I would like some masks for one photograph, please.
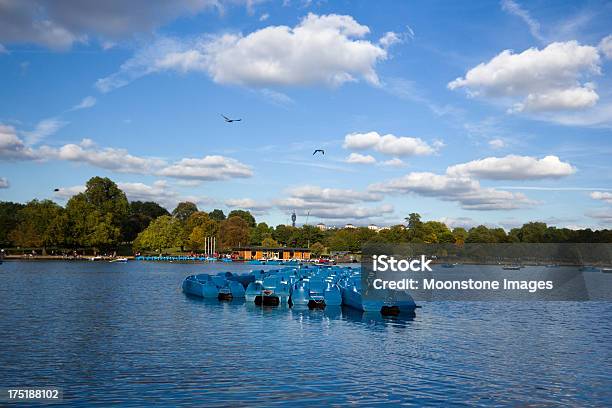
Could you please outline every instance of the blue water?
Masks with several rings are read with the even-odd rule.
[[[197,272],[249,271],[254,265],[218,264],[170,264],[135,262],[120,264],[81,262],[6,262],[0,266],[0,387],[63,387],[63,404],[84,406],[118,404],[126,406],[162,405],[167,406],[296,406],[360,404],[467,405],[520,405],[611,406],[612,400],[612,302],[424,302],[414,318],[397,319],[353,312],[349,309],[314,311],[279,308],[264,309],[239,302],[208,302],[187,297],[179,289],[184,276]]]

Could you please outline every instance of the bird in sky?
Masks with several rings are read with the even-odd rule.
[[[319,152],[323,154],[324,156],[325,152],[323,149],[316,149],[315,151],[314,149],[313,155],[314,155]]]
[[[220,115],[224,118],[225,122],[229,123],[241,121],[243,119],[231,119],[226,116],[222,114]]]
[[[54,191],[54,192],[58,192],[61,190],[59,188],[55,188]]]

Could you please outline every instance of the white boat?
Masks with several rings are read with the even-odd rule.
[[[118,258],[112,259],[108,262],[113,263],[126,263],[128,262],[128,258],[122,257]]]

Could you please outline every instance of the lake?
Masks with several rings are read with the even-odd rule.
[[[380,404],[447,405],[521,405],[610,406],[612,402],[612,302],[424,302],[414,318],[389,318],[342,309],[309,311],[286,308],[262,308],[239,301],[228,302],[206,301],[185,296],[180,289],[183,278],[194,273],[227,271],[247,273],[254,266],[235,264],[193,264],[78,262],[8,261],[0,266],[0,387],[62,387],[64,399],[59,405],[90,406],[94,405],[239,406]]]

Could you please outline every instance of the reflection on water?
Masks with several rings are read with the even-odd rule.
[[[230,270],[248,272],[249,265],[196,265],[192,264],[5,262],[0,269],[0,386],[63,386],[65,403],[84,406],[113,404],[144,405],[153,402],[170,406],[194,404],[200,406],[374,404],[454,405],[532,405],[608,406],[612,403],[611,302],[428,302],[412,316],[389,317],[342,308],[315,310],[281,307],[258,307],[240,300],[225,302],[187,297],[179,290],[183,278],[189,274]]]

